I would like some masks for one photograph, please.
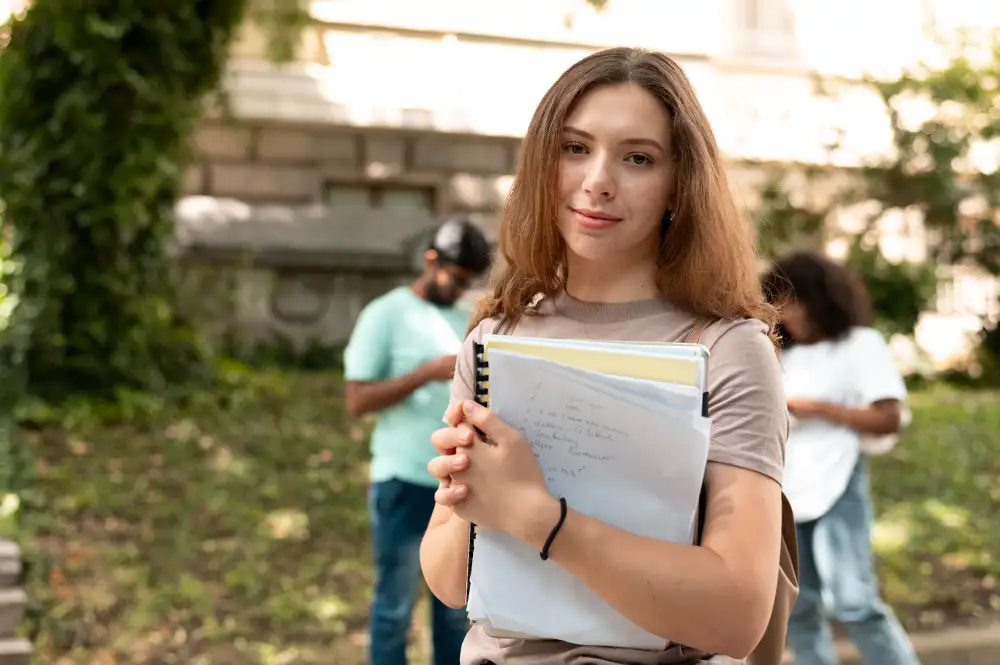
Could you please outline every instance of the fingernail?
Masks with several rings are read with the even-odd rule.
[[[464,443],[470,443],[472,440],[472,432],[464,429],[460,432],[459,437],[460,441]]]
[[[459,485],[451,488],[454,495],[461,498],[465,496],[467,492],[467,488],[463,485]]]
[[[475,414],[480,407],[477,403],[473,401],[468,400],[463,403],[463,412],[467,415],[471,415]]]
[[[464,455],[456,455],[455,459],[453,460],[452,465],[453,469],[458,470],[464,469],[469,459]]]

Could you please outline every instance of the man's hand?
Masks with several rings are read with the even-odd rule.
[[[451,381],[454,375],[457,359],[456,355],[445,355],[424,364],[420,368],[423,375],[428,381]]]

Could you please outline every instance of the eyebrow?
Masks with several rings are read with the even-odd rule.
[[[625,139],[622,143],[628,145],[645,145],[654,147],[665,153],[666,149],[656,140],[648,138],[637,137]],[[567,133],[575,134],[585,139],[593,141],[596,138],[591,134],[585,131],[567,125],[563,130]]]

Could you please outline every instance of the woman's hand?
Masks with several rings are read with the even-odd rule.
[[[459,517],[487,528],[505,531],[527,542],[535,541],[532,525],[538,517],[546,517],[554,510],[558,518],[558,504],[546,488],[543,474],[529,443],[522,434],[507,425],[487,409],[469,400],[462,404],[463,421],[454,430],[439,430],[432,438],[439,450],[451,448],[457,452],[452,456],[444,455],[430,462],[431,473],[440,480],[446,472],[451,478],[450,488],[438,490],[437,501],[450,506]],[[489,444],[474,433],[473,426],[479,428],[490,440]],[[542,519],[549,530],[555,519]]]
[[[450,507],[467,495],[467,487],[460,485],[453,485],[452,480],[452,473],[465,469],[468,465],[468,458],[464,452],[465,448],[472,445],[475,437],[474,429],[469,425],[463,423],[462,401],[450,403],[444,415],[444,420],[449,426],[433,432],[431,441],[439,455],[428,462],[428,471],[439,483],[439,487],[435,494],[436,503]]]

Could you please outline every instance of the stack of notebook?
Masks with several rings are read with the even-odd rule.
[[[694,543],[700,496],[708,454],[710,426],[707,410],[707,351],[702,345],[581,341],[488,335],[476,349],[478,386],[477,399],[526,436],[544,472],[550,493],[565,498],[571,508],[614,526],[646,537],[687,544]],[[471,538],[467,610],[470,618],[495,637],[550,638],[578,644],[663,649],[667,642],[632,623],[551,560],[542,561],[537,551],[504,533],[475,527]]]

